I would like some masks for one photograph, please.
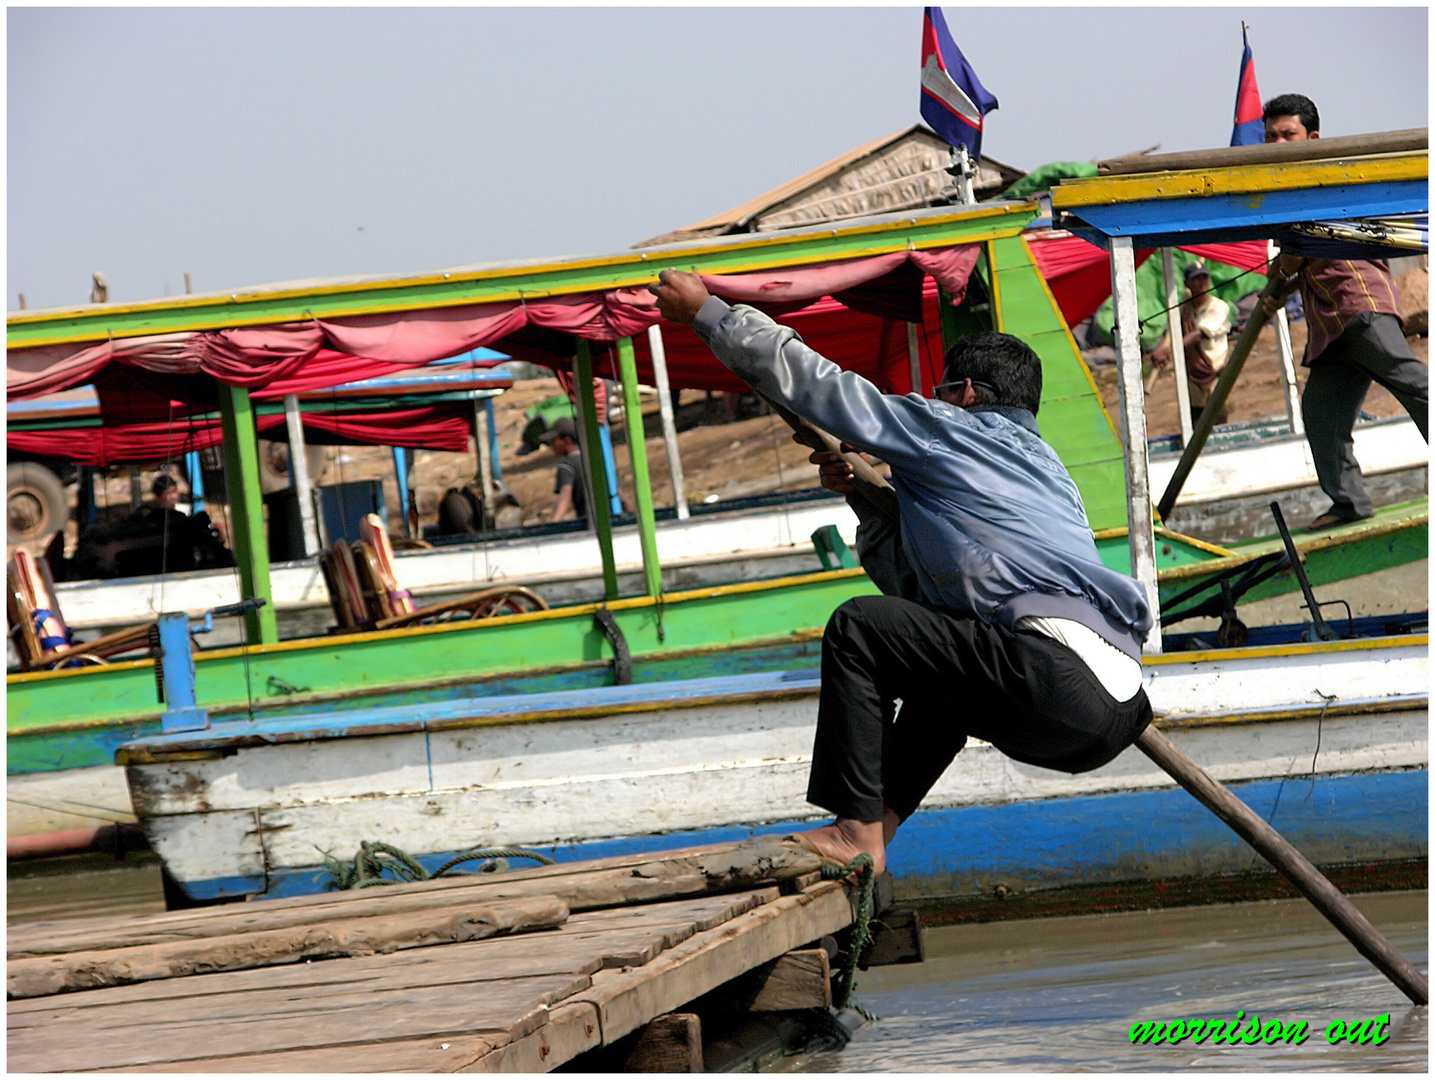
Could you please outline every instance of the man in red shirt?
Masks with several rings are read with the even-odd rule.
[[[1264,302],[1266,314],[1271,316],[1297,286],[1301,291],[1308,331],[1304,363],[1310,370],[1302,399],[1302,410],[1313,459],[1322,490],[1332,499],[1332,507],[1310,524],[1312,531],[1371,516],[1374,510],[1353,452],[1352,429],[1372,380],[1386,388],[1404,407],[1428,442],[1428,368],[1413,353],[1404,337],[1395,286],[1385,260],[1321,260],[1282,255],[1279,270],[1288,280],[1280,294]],[[1303,95],[1289,94],[1274,98],[1263,107],[1266,143],[1319,139],[1319,116],[1315,104]]]

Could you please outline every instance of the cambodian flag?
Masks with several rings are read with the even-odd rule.
[[[1230,146],[1238,146],[1260,144],[1264,142],[1264,130],[1262,102],[1255,75],[1252,50],[1248,42],[1246,24],[1242,22],[1243,42],[1243,55],[1241,61],[1234,115],[1234,126]]]
[[[982,85],[950,35],[940,8],[928,7],[924,10],[920,114],[933,130],[954,147],[966,146],[975,164],[979,159],[984,114],[998,107],[998,101]]]

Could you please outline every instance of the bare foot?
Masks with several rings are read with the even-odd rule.
[[[873,858],[876,873],[880,874],[885,868],[885,846],[883,842],[883,822],[861,822],[851,819],[838,818],[834,823],[802,834],[813,844],[821,854],[845,865],[859,854],[865,852]]]

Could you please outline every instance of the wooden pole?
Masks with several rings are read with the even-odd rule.
[[[254,415],[248,389],[220,384],[219,393],[224,457],[230,508],[231,542],[240,577],[241,599],[262,598],[267,602],[256,610],[244,615],[248,644],[272,644],[278,641],[277,629],[270,582],[268,547],[265,532]]]
[[[598,427],[591,355],[589,342],[579,339],[574,360],[575,387],[580,413],[580,432],[584,437],[584,455],[587,461],[590,484],[588,515],[599,542],[606,600],[615,600],[618,596],[616,565],[613,551],[610,508],[606,472],[603,461]]]
[[[1133,577],[1144,587],[1153,619],[1153,626],[1142,651],[1158,655],[1162,650],[1159,615],[1160,607],[1155,558],[1155,539],[1150,500],[1146,430],[1133,245],[1130,237],[1113,237],[1111,241],[1111,274],[1116,323],[1114,328],[1119,360],[1119,404],[1126,441],[1125,467],[1128,525],[1128,543]]]
[[[305,557],[314,556],[318,551],[320,546],[312,496],[311,480],[308,473],[306,447],[299,404],[296,394],[287,394],[283,399],[289,447],[290,473],[300,513]]]
[[[1218,148],[1140,157],[1115,159],[1098,163],[1098,171],[1101,176],[1189,169],[1206,169],[1329,159],[1342,157],[1419,151],[1428,147],[1428,127],[1379,133],[1336,137],[1294,142]]]
[[[660,414],[670,477],[673,489],[677,516],[681,521],[691,516],[685,490],[685,481],[680,458],[665,355],[665,350],[660,327],[655,323],[647,331],[654,372],[655,385],[658,393]]]
[[[1353,945],[1416,1004],[1428,1003],[1428,981],[1365,918],[1305,857],[1260,817],[1155,729],[1148,726],[1134,744],[1152,761],[1216,815],[1298,888]],[[877,485],[860,473],[855,477],[859,492],[895,522],[896,516],[894,492],[879,476]],[[803,436],[818,430],[785,410],[778,413]]]
[[[625,337],[618,340],[617,349],[620,376],[624,399],[624,409],[630,459],[632,466],[637,519],[647,592],[655,598],[662,594],[662,576],[656,544],[654,507],[647,460],[645,434],[632,338]]]
[[[1153,727],[1148,727],[1136,741],[1136,747],[1236,832],[1284,875],[1362,954],[1418,1006],[1428,1003],[1428,980],[1393,946],[1318,869],[1268,824]]]
[[[1179,308],[1182,299],[1181,286],[1176,279],[1173,250],[1169,248],[1162,248],[1163,272],[1166,286],[1168,325],[1170,336],[1182,448],[1189,444],[1192,431],[1192,422],[1190,412],[1190,394],[1187,376],[1181,315]]]
[[[1193,430],[1191,438],[1158,504],[1157,511],[1164,520],[1170,513],[1189,474],[1211,431],[1266,321],[1263,305],[1265,299],[1279,292],[1282,282],[1280,273],[1271,276],[1230,355]]]

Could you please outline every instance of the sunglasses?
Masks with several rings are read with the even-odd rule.
[[[997,394],[996,388],[986,381],[968,378],[958,380],[948,381],[937,384],[933,389],[934,397],[945,391],[956,391],[968,386],[985,389],[993,395]]]

